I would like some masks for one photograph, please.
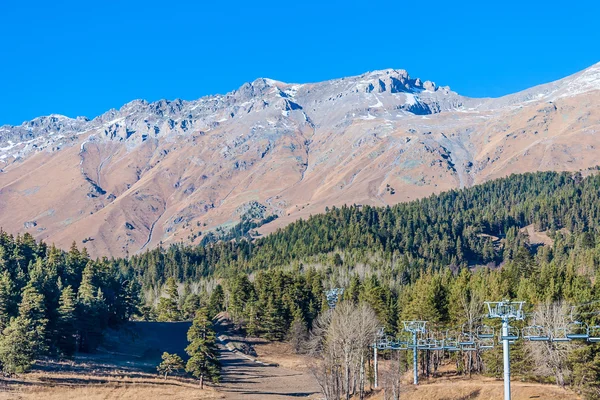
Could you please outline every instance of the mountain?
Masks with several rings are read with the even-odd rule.
[[[580,170],[598,165],[600,138],[600,63],[572,76],[501,98],[483,99],[465,97],[432,82],[411,78],[406,71],[389,69],[320,83],[292,84],[261,78],[227,94],[205,97],[195,101],[165,100],[149,103],[139,99],[93,119],[49,115],[15,126],[0,126],[0,226],[12,233],[28,231],[35,237],[67,248],[73,240],[83,242],[93,256],[117,256],[137,253],[164,243],[183,241],[196,243],[208,233],[225,232],[243,219],[272,221],[258,229],[263,235],[299,218],[324,211],[326,206],[356,203],[386,205],[411,200],[450,189],[467,187],[513,173],[548,170]]]

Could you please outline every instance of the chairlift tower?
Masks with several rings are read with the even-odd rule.
[[[418,385],[418,345],[417,336],[419,333],[424,334],[426,331],[425,326],[427,321],[403,321],[404,326],[404,330],[407,332],[412,333],[413,337],[413,367],[414,379],[413,381],[414,385]]]
[[[377,333],[377,337],[376,341],[373,346],[374,352],[373,356],[374,358],[374,386],[377,390],[378,386],[378,346],[379,348],[381,342],[385,340],[385,331],[384,327],[380,327]],[[388,347],[386,346],[381,346],[384,347]]]
[[[488,309],[488,318],[496,318],[502,320],[502,327],[501,340],[503,344],[504,376],[504,400],[511,400],[510,375],[510,343],[518,338],[518,332],[515,332],[509,325],[509,320],[524,320],[524,315],[522,309],[524,302],[522,301],[513,301],[505,300],[500,302],[485,302]]]
[[[325,291],[326,297],[327,302],[330,309],[334,309],[344,292],[344,288],[332,288],[332,289]]]

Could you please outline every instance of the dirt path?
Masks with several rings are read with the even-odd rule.
[[[226,399],[269,399],[320,398],[320,389],[313,377],[308,374],[279,367],[261,364],[244,357],[239,353],[230,350],[220,343],[220,358],[222,365],[222,377],[221,384],[218,388],[219,392],[223,393]]]
[[[308,371],[294,370],[256,361],[253,357],[247,356],[239,351],[240,345],[248,345],[247,338],[236,334],[230,320],[222,313],[217,318],[215,326],[219,339],[218,346],[220,352],[219,356],[222,366],[221,384],[216,389],[228,399],[271,399],[275,400],[284,399],[304,398],[317,399],[322,398],[321,390],[313,376]]]

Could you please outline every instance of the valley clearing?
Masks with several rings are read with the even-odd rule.
[[[163,351],[174,352],[184,355],[186,343],[185,334],[189,326],[187,322],[166,323],[154,322],[140,322],[131,324],[127,329],[111,334],[100,353],[89,356],[76,356],[72,362],[39,361],[31,373],[0,379],[0,400],[17,399],[74,400],[78,399],[95,400],[140,399],[146,400],[165,399],[171,400],[216,399],[270,399],[274,400],[303,398],[312,399],[322,399],[319,386],[310,370],[311,360],[307,357],[295,355],[288,343],[273,343],[239,337],[229,332],[228,320],[220,319],[216,326],[223,340],[218,344],[223,370],[220,384],[200,390],[196,380],[179,376],[163,379],[156,374],[155,368]],[[422,381],[418,387],[410,386],[408,374],[402,389],[401,398],[415,400],[489,400],[502,398],[502,380],[477,376],[470,379],[453,376]],[[562,389],[556,386],[513,381],[513,399],[576,400],[581,399],[571,391]],[[245,344],[252,344],[259,361],[236,350]],[[369,399],[384,400],[383,392],[374,392]]]

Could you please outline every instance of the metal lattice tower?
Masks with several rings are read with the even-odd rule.
[[[510,375],[510,342],[516,340],[518,337],[518,331],[515,332],[509,325],[509,320],[523,320],[524,316],[522,308],[525,302],[521,301],[513,301],[506,300],[499,302],[484,302],[488,309],[488,318],[502,319],[502,327],[501,340],[503,344],[504,374],[504,400],[511,400]]]
[[[418,385],[418,343],[417,338],[418,334],[426,334],[426,321],[403,321],[404,329],[407,332],[412,333],[413,337],[413,341],[412,345],[413,349],[413,371],[414,377],[413,381],[414,385]]]
[[[530,342],[553,342],[558,343],[576,341],[585,341],[589,343],[600,343],[600,325],[588,325],[584,322],[576,319],[571,309],[570,320],[556,326],[551,324],[541,325],[535,319],[531,325],[526,325],[520,330],[510,325],[511,320],[521,321],[526,318],[523,308],[525,302],[504,300],[499,302],[485,302],[487,313],[482,318],[500,319],[502,323],[501,335],[496,335],[496,330],[482,321],[472,326],[465,324],[460,329],[453,328],[447,329],[444,333],[427,331],[426,327],[427,321],[403,321],[403,332],[396,337],[388,336],[383,328],[379,329],[373,344],[374,354],[374,384],[378,387],[378,350],[407,351],[413,351],[414,383],[418,383],[417,364],[418,350],[430,351],[456,352],[481,351],[495,348],[496,339],[503,344],[504,368],[504,400],[511,400],[510,377],[510,345],[521,338]]]

